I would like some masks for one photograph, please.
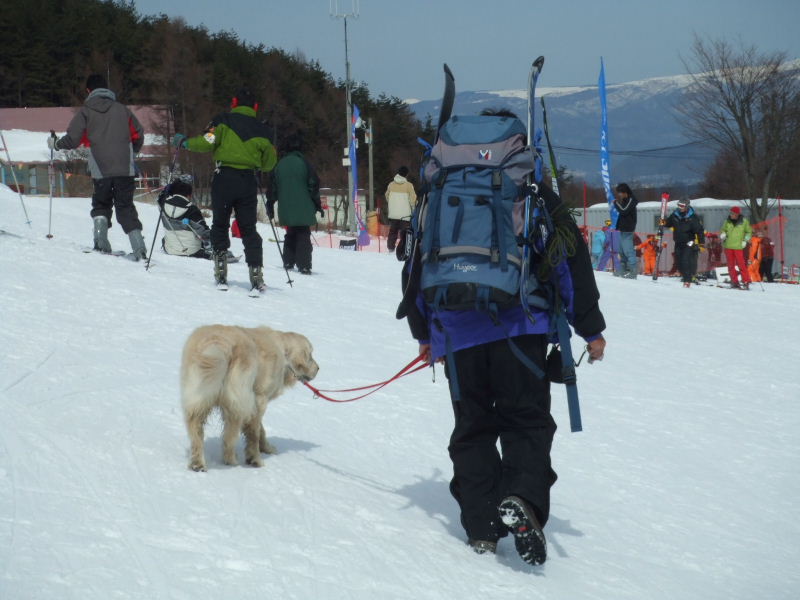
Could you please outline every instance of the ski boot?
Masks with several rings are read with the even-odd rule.
[[[225,291],[228,289],[227,280],[227,250],[216,251],[213,255],[215,284],[220,291]]]
[[[93,249],[107,254],[112,252],[109,240],[107,234],[109,227],[109,220],[104,216],[95,216],[93,219],[93,237],[94,245]]]
[[[251,288],[249,295],[252,297],[258,297],[262,292],[266,290],[266,286],[263,277],[263,270],[262,266],[249,265],[249,273]]]
[[[132,251],[128,258],[134,261],[145,260],[147,259],[147,252],[141,229],[136,229],[128,233]]]

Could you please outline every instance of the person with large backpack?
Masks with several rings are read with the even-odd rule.
[[[421,353],[429,363],[444,362],[455,420],[448,450],[454,470],[449,490],[460,506],[460,518],[470,546],[478,553],[495,552],[498,540],[512,532],[520,558],[533,565],[546,561],[546,540],[542,530],[549,517],[551,487],[557,479],[549,456],[556,425],[550,411],[550,380],[574,384],[574,363],[547,354],[549,343],[569,336],[567,318],[586,341],[590,360],[601,360],[605,349],[604,322],[588,248],[568,210],[557,195],[540,181],[529,185],[535,168],[535,154],[526,141],[526,128],[516,116],[506,111],[485,111],[479,116],[449,118],[442,126],[423,172],[429,189],[417,207],[411,224],[414,237],[402,272],[403,296],[396,317],[406,318]]]

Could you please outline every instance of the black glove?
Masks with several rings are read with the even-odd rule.
[[[323,209],[320,207],[318,207],[316,212],[319,213],[320,217],[323,218],[325,217],[325,213]]]
[[[47,144],[49,149],[54,150],[58,150],[57,143],[57,137],[56,135],[52,130],[50,135],[47,139]]]

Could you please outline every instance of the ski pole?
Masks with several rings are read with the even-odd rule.
[[[22,205],[23,211],[25,215],[25,221],[32,229],[32,224],[27,212],[23,197],[16,175],[14,168],[2,130],[0,130],[0,141],[2,143],[6,156],[8,165],[9,165],[16,189]]]
[[[50,160],[48,166],[49,192],[49,204],[48,227],[47,239],[51,239],[54,237],[51,232],[52,216],[53,189],[55,183],[54,158],[54,149],[50,147]],[[55,133],[52,129],[50,132],[52,137],[56,137]]]
[[[161,221],[163,214],[163,206],[160,206],[159,216],[158,221],[156,227],[154,231],[153,241],[152,241],[150,250],[145,267],[146,271],[149,271],[151,260],[158,231]]]
[[[277,232],[274,225],[273,220],[269,215],[266,196],[259,182],[258,184],[259,192],[265,207],[266,214],[273,232],[273,236],[276,242],[281,262],[287,275],[287,283],[292,287],[293,280],[290,277],[288,269],[284,260],[283,255],[278,238]]]
[[[176,147],[170,166],[166,183],[159,196],[166,193],[168,188],[172,181],[172,177],[177,164],[177,161],[180,149]],[[146,271],[149,271],[153,251],[159,227],[162,219],[163,211],[163,205],[159,203],[160,208],[158,221],[155,229],[152,243],[145,267]]]
[[[274,238],[276,239],[276,245],[278,249],[282,264],[287,275],[287,283],[292,287],[293,280],[291,279],[287,268],[283,258],[283,254],[280,245],[277,240],[277,233],[272,219],[268,215],[268,219],[272,229]]]

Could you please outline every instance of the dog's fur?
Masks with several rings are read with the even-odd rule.
[[[308,381],[314,378],[319,368],[312,356],[312,346],[306,337],[298,333],[277,331],[267,327],[247,328],[235,326],[210,325],[198,328],[188,338],[183,349],[181,371],[181,390],[183,411],[191,446],[189,468],[195,471],[205,471],[204,446],[204,427],[207,417],[215,407],[219,407],[224,422],[223,437],[223,462],[229,465],[237,464],[235,446],[242,432],[245,437],[245,463],[258,467],[262,466],[261,452],[276,453],[275,448],[267,442],[262,420],[268,402],[299,380]]]

